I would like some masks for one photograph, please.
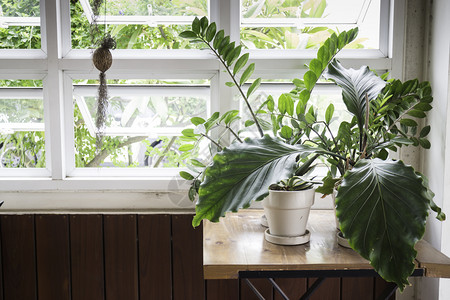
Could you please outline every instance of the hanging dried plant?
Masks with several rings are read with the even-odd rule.
[[[107,109],[108,107],[108,97],[106,77],[105,72],[111,67],[112,63],[112,55],[110,50],[115,49],[116,45],[116,41],[110,36],[106,35],[103,39],[100,47],[96,49],[93,55],[93,62],[95,67],[100,71],[99,78],[100,83],[99,84],[97,102],[96,126],[97,130],[96,139],[97,143],[97,149],[100,150],[102,142],[103,132],[105,126]]]

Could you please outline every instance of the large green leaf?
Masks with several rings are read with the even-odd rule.
[[[366,98],[366,93],[370,101],[375,99],[382,90],[386,84],[386,82],[377,76],[366,66],[364,66],[357,70],[344,68],[337,60],[333,60],[333,62],[328,65],[328,69],[324,76],[328,79],[333,80],[336,84],[342,88],[343,100],[347,108],[357,119],[359,128],[362,129],[365,120]]]
[[[417,253],[414,248],[417,241],[422,238],[425,230],[425,222],[428,215],[428,209],[432,199],[421,177],[416,174],[413,168],[400,161],[373,159],[371,160],[360,160],[351,171],[346,173],[337,194],[336,201],[336,211],[342,231],[352,248],[369,261],[379,275],[388,281],[395,282],[401,290],[409,283],[407,279],[414,269],[414,260]]]
[[[235,212],[241,208],[249,206],[251,201],[261,200],[268,195],[268,187],[272,184],[292,176],[295,170],[296,158],[300,153],[305,155],[315,152],[325,153],[321,149],[298,145],[290,145],[266,135],[262,138],[254,139],[248,139],[243,143],[235,143],[214,156],[212,165],[205,170],[205,179],[199,188],[199,198],[196,208],[196,214],[193,220],[193,226],[198,226],[203,218],[217,223],[220,217],[223,217],[226,212],[231,211]]]

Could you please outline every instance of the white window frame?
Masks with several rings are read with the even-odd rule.
[[[176,170],[112,170],[106,171],[101,169],[83,170],[74,169],[72,79],[77,78],[97,78],[98,74],[91,61],[92,50],[71,49],[70,30],[70,9],[68,0],[41,0],[41,39],[42,49],[28,50],[0,50],[0,79],[42,79],[44,86],[44,107],[46,146],[46,168],[41,170],[17,169],[0,170],[0,192],[31,191],[70,191],[74,190],[91,191],[122,190],[129,191],[151,191],[185,190],[189,185],[178,179]],[[215,56],[207,51],[196,50],[113,50],[114,63],[107,73],[108,78],[134,79],[169,78],[208,78],[211,83],[211,102],[210,111],[225,111],[232,109],[231,105],[232,90],[223,84],[229,80]],[[403,70],[403,40],[405,9],[405,0],[381,0],[381,34],[379,50],[343,50],[338,56],[342,63],[348,67],[358,68],[366,63],[373,69],[389,71],[393,76],[402,78]],[[256,62],[256,70],[252,78],[300,78],[305,71],[305,64],[317,53],[313,50],[256,50],[250,52],[251,62]],[[240,0],[210,0],[210,18],[236,42],[240,39]]]

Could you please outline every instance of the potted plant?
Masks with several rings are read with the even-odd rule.
[[[307,243],[309,241],[310,235],[306,229],[306,225],[308,220],[311,207],[314,203],[315,194],[314,183],[299,176],[294,176],[269,186],[269,196],[263,200],[264,213],[267,219],[268,228],[265,232],[265,239],[270,242],[277,244],[288,245],[295,245]]]
[[[241,46],[231,42],[222,30],[216,31],[215,23],[209,24],[207,18],[193,20],[192,30],[183,32],[181,36],[206,45],[224,66],[231,79],[227,85],[236,86],[248,109],[251,119],[242,121],[246,129],[254,129],[261,137],[243,139],[233,126],[239,118],[239,111],[230,111],[221,116],[216,112],[207,120],[193,118],[192,122],[197,128],[183,131],[183,138],[188,143],[179,149],[189,152],[198,148],[201,140],[206,139],[211,141],[212,159],[211,163],[192,160],[193,170],[198,170],[196,174],[181,172],[182,177],[193,181],[189,194],[192,200],[198,195],[193,226],[198,226],[203,219],[216,222],[228,212],[248,207],[252,201],[262,200],[268,195],[270,186],[294,175],[297,167],[307,161],[320,159],[328,165],[330,171],[317,191],[329,195],[337,186],[336,211],[342,232],[352,248],[369,261],[374,268],[385,280],[395,282],[401,290],[408,284],[407,277],[414,271],[415,243],[422,238],[429,209],[436,211],[438,219],[442,220],[446,217],[435,204],[425,177],[401,161],[389,158],[388,150],[394,151],[405,145],[419,146],[426,149],[431,146],[426,137],[430,130],[429,125],[418,131],[418,123],[410,117],[424,118],[431,107],[432,98],[430,83],[413,80],[404,82],[377,75],[365,66],[357,70],[345,68],[333,57],[346,45],[356,38],[357,29],[331,35],[318,50],[317,57],[311,60],[302,79],[293,79],[294,89],[281,95],[277,101],[270,96],[255,111],[247,98],[260,86],[261,80],[256,78],[245,93],[243,86],[253,73],[255,67],[254,63],[247,65],[249,53],[241,54]],[[342,88],[343,103],[352,117],[351,121],[340,121],[337,132],[332,130],[330,124],[339,121],[334,118],[334,106],[331,102],[326,110],[320,112],[308,102],[311,92],[322,75]],[[225,144],[221,133],[229,133],[235,140],[230,144]],[[221,130],[219,134],[210,134],[214,130]]]

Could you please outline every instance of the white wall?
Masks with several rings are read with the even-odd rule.
[[[433,0],[431,8],[429,47],[428,78],[432,85],[434,98],[433,109],[430,113],[427,122],[432,128],[429,138],[432,145],[431,149],[422,153],[422,170],[429,177],[431,189],[436,193],[435,201],[447,214],[450,218],[450,201],[449,197],[450,189],[450,124],[447,120],[450,115],[450,108],[448,104],[450,100],[449,85],[450,28],[450,0]],[[442,223],[435,219],[435,214],[431,213],[427,226],[425,238],[435,247],[450,257],[450,219]],[[450,299],[450,284],[449,280],[422,279],[417,295],[417,299]]]

